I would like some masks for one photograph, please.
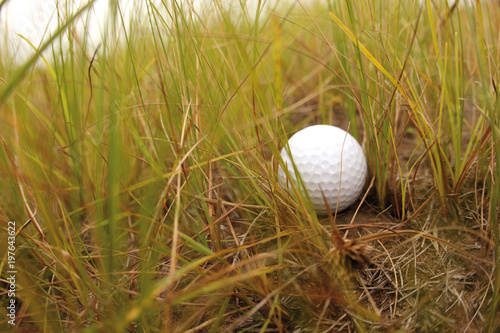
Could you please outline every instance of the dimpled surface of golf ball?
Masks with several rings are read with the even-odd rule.
[[[292,155],[296,170],[298,171],[316,212],[320,215],[327,215],[327,210],[323,197],[323,193],[331,210],[334,214],[338,202],[338,211],[345,210],[357,200],[363,190],[367,173],[367,164],[365,155],[360,145],[353,136],[340,128],[328,125],[316,125],[302,129],[291,137],[288,142],[289,151]],[[288,170],[291,180],[297,184],[297,176],[286,146],[281,151],[282,159]],[[285,172],[280,166],[278,174],[285,187],[291,190],[289,181]]]

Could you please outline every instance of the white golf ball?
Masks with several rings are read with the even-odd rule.
[[[365,155],[360,145],[353,136],[340,128],[328,125],[316,125],[302,129],[291,137],[288,142],[289,151],[286,145],[280,153],[292,181],[297,185],[297,178],[295,170],[299,172],[304,186],[318,215],[327,214],[327,209],[324,202],[323,194],[327,201],[330,209],[334,214],[338,202],[338,212],[346,209],[358,199],[363,190],[367,174],[367,164]],[[285,188],[290,188],[290,181],[280,165],[278,174]],[[290,151],[293,158],[293,162],[289,155]]]

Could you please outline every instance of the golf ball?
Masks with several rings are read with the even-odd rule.
[[[320,215],[327,214],[327,209],[323,197],[325,197],[333,214],[338,203],[338,212],[346,209],[358,199],[363,189],[367,174],[367,164],[365,155],[360,145],[353,136],[338,127],[327,125],[316,125],[302,129],[291,137],[288,141],[288,145],[281,150],[281,157],[291,179],[287,179],[287,175],[280,165],[278,173],[284,187],[290,189],[290,180],[297,184],[297,171],[316,211]],[[289,153],[293,156],[290,159]]]

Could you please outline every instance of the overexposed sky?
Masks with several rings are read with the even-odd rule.
[[[71,7],[70,11],[73,13],[82,5],[86,4],[89,0],[9,0],[0,13],[0,33],[0,45],[5,48],[5,43],[8,43],[10,53],[22,58],[28,56],[34,52],[33,47],[19,36],[20,35],[29,40],[32,45],[39,46],[42,41],[47,39],[53,31],[57,30],[58,22],[58,16],[57,7],[62,15],[68,15],[67,10]],[[101,39],[103,29],[108,7],[108,0],[96,0],[93,7],[89,12],[90,17],[85,14],[79,19],[79,26],[83,27],[83,23],[88,18],[90,37],[90,43],[97,45]],[[127,4],[135,0],[120,0],[124,8],[131,7]]]
[[[11,56],[12,54],[15,60],[21,60],[28,57],[35,52],[30,43],[37,47],[41,45],[41,42],[48,39],[52,32],[56,31],[58,26],[58,9],[63,22],[69,16],[67,12],[73,13],[92,0],[8,0],[1,10],[0,15],[0,47],[4,49],[7,42]],[[82,15],[77,24],[77,31],[83,32],[84,22],[88,24],[86,36],[91,44],[90,48],[96,48],[102,39],[108,15],[109,0],[95,0],[93,6],[89,12]],[[142,12],[138,9],[141,4],[144,11],[146,0],[118,0],[125,21]],[[207,4],[213,0],[179,0],[177,1],[188,3],[199,10],[202,3]],[[258,4],[258,0],[242,1],[249,6]],[[237,0],[223,0],[223,3],[233,1],[235,5],[241,3]],[[267,0],[267,2],[284,1],[292,0]],[[162,0],[152,0],[153,3],[159,4]],[[25,41],[22,37],[26,38],[29,42]]]
[[[58,27],[58,9],[63,19],[69,16],[67,11],[74,13],[83,5],[92,0],[8,0],[0,12],[0,47],[4,48],[7,42],[11,56],[12,54],[15,60],[21,60],[28,57],[35,52],[30,43],[36,47],[40,46],[42,41],[46,40]],[[85,34],[91,43],[90,48],[94,50],[100,42],[106,25],[107,12],[110,0],[95,0],[93,7],[89,12],[82,15],[77,26],[78,32],[83,32],[84,21],[88,24],[88,33]],[[125,20],[129,19],[134,14],[138,14],[138,4],[144,5],[147,0],[118,0]],[[201,4],[210,4],[211,0],[177,0],[190,4],[197,10],[201,8]],[[242,1],[249,9],[257,6],[258,0],[244,0]],[[266,0],[265,3],[290,2],[295,0]],[[235,1],[233,4],[239,7],[240,0],[223,0],[223,3]],[[152,2],[159,4],[161,0],[156,0]],[[29,42],[25,41],[22,37],[26,38]]]

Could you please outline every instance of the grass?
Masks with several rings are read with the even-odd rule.
[[[495,2],[393,1],[329,1],[324,6],[295,2],[255,2],[254,7],[214,0],[195,6],[191,1],[147,1],[125,18],[125,8],[113,1],[101,46],[94,48],[85,36],[88,9],[93,1],[78,9],[62,3],[58,29],[38,46],[30,59],[18,64],[4,49],[0,62],[0,217],[2,237],[6,238],[8,221],[16,221],[17,326],[7,324],[7,248],[1,248],[1,330],[17,332],[300,332],[375,331],[496,332],[499,328],[500,279],[499,242],[500,166],[499,55],[497,33],[500,27],[500,8]],[[363,145],[368,160],[369,176],[363,198],[351,209],[319,218],[299,191],[285,192],[277,177],[281,149],[294,131],[317,122],[333,124],[349,130]],[[83,22],[83,33],[75,27]]]

